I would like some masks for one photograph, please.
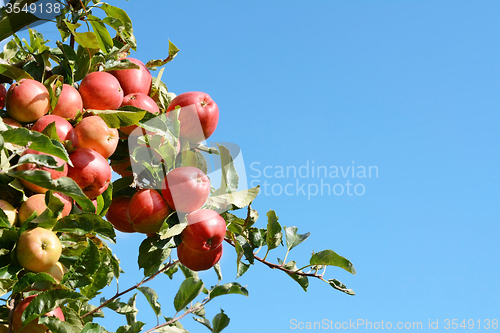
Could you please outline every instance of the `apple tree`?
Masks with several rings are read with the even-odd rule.
[[[177,95],[169,91],[162,79],[163,67],[175,58],[179,50],[171,41],[166,55],[148,61],[132,58],[137,46],[130,18],[124,10],[110,4],[96,0],[39,1],[35,0],[10,0],[0,11],[0,39],[8,41],[0,55],[0,332],[107,332],[96,320],[113,311],[124,319],[116,332],[186,332],[180,320],[189,315],[212,332],[220,332],[230,323],[224,310],[211,319],[205,317],[205,307],[216,297],[232,294],[249,295],[248,289],[237,282],[223,281],[219,260],[228,250],[236,253],[236,277],[243,276],[252,266],[260,264],[282,272],[307,290],[310,279],[322,281],[335,289],[350,295],[355,293],[337,279],[324,277],[326,266],[337,266],[355,275],[355,270],[350,261],[329,249],[311,254],[309,262],[299,263],[289,258],[289,252],[308,238],[310,233],[298,233],[298,227],[281,225],[275,212],[271,210],[262,218],[251,205],[258,195],[260,188],[246,188],[241,184],[231,151],[223,144],[208,148],[204,143],[216,130],[220,113],[217,104],[204,92],[184,92]],[[142,233],[145,239],[135,250],[141,282],[120,290],[107,299],[99,298],[99,294],[122,276],[121,261],[111,251],[109,244],[117,241],[116,232]],[[174,273],[183,277],[174,299],[161,302],[173,302],[175,311],[161,322],[152,324],[138,321],[135,291],[143,293],[157,316],[161,313],[160,295],[147,283],[154,279],[162,279],[171,284]],[[60,34],[60,40],[49,43],[34,27],[40,23],[53,26]],[[216,286],[206,286],[196,272],[210,269],[218,280]],[[276,262],[268,261],[268,254],[280,246],[286,250],[286,256]],[[208,158],[220,159],[220,170],[209,170]],[[50,6],[52,17],[40,17]],[[209,177],[215,174],[222,180],[216,184]],[[19,38],[20,31],[29,38]]]

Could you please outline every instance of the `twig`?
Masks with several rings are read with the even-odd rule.
[[[180,320],[188,314],[192,313],[198,310],[203,308],[211,299],[207,298],[202,301],[201,305],[200,305],[196,307],[192,307],[187,310],[181,315],[177,317],[173,318],[165,323],[156,326],[144,332],[145,333],[153,332],[153,331],[165,326],[169,325],[175,322]]]

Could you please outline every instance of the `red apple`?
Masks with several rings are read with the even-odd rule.
[[[21,80],[11,85],[7,93],[5,102],[6,104],[6,109],[9,116],[20,122],[25,123],[33,122],[39,119],[49,111],[50,105],[50,96],[45,86],[41,83],[32,79],[21,79]]]
[[[74,147],[78,147],[78,138],[75,130],[71,124],[67,120],[60,116],[51,114],[52,115],[46,115],[42,117],[33,124],[32,130],[37,132],[41,132],[51,123],[55,123],[56,131],[60,141],[71,140]]]
[[[116,70],[108,72],[117,78],[123,90],[124,95],[128,95],[132,93],[142,93],[148,95],[150,91],[152,84],[152,77],[148,69],[141,61],[134,58],[127,58],[127,59],[140,67],[140,69],[134,69]]]
[[[75,127],[75,131],[78,138],[79,146],[81,148],[89,148],[101,154],[105,158],[107,158],[113,154],[117,147],[119,139],[119,134],[117,129],[108,127],[102,118],[98,116],[89,116],[82,119]]]
[[[18,171],[35,170],[42,170],[47,171],[51,174],[51,179],[55,180],[61,177],[67,176],[68,172],[68,164],[58,157],[54,156],[53,157],[57,162],[57,166],[63,166],[63,170],[59,171],[47,167],[39,166],[34,163],[27,163],[19,165],[17,168]],[[27,188],[36,193],[45,193],[49,190],[42,187],[21,179],[21,183]],[[45,153],[44,153],[30,149],[27,149],[22,155],[30,154],[41,155],[50,155]]]
[[[68,176],[76,182],[82,190],[90,199],[94,199],[104,192],[108,187],[112,177],[112,171],[106,159],[102,155],[91,149],[87,148],[79,148],[70,154],[70,158],[74,166],[68,168]]]
[[[195,211],[203,206],[210,194],[210,180],[204,172],[195,167],[180,167],[174,169],[167,174],[162,183],[162,194],[168,205],[174,210],[185,213]]]
[[[81,82],[79,88],[79,92],[83,101],[83,105],[85,109],[108,110],[114,110],[119,108],[123,99],[123,91],[117,79],[112,75],[106,72],[93,72],[86,75]]]
[[[22,233],[17,241],[16,250],[17,260],[22,267],[34,272],[42,272],[47,270],[58,262],[62,251],[61,244],[57,236],[53,231],[39,227],[28,230]]]
[[[169,112],[175,109],[176,105],[182,107],[179,114],[180,128],[180,136],[187,139],[193,143],[198,143],[204,141],[213,134],[218,124],[219,112],[217,104],[213,101],[209,95],[203,92],[194,91],[180,94],[173,99],[169,105],[166,111]]]
[[[12,322],[13,328],[13,332],[26,333],[44,333],[49,329],[44,325],[38,324],[38,318],[29,323],[25,325],[24,329],[22,329],[22,315],[26,308],[29,304],[37,295],[32,295],[27,297],[18,304],[13,313]],[[45,314],[45,316],[56,317],[62,321],[66,321],[64,315],[61,309],[58,307]]]
[[[24,126],[19,122],[16,120],[12,118],[4,118],[2,119],[4,123],[5,124],[11,126],[13,128],[19,128]]]
[[[219,261],[222,256],[223,250],[222,244],[213,250],[204,252],[196,252],[187,247],[184,243],[180,243],[177,247],[177,253],[179,261],[185,266],[194,271],[201,271],[209,269],[215,265]]]
[[[127,209],[130,202],[131,198],[123,196],[119,197],[113,197],[112,202],[108,210],[106,215],[106,219],[118,230],[122,232],[131,233],[135,232],[133,225],[129,221],[127,217]]]
[[[220,245],[224,239],[226,231],[226,225],[225,221],[216,211],[209,209],[202,209],[189,213],[187,216],[187,225],[181,234],[181,238],[185,246],[196,252],[204,252],[212,250]]]
[[[0,207],[3,211],[7,217],[8,221],[12,227],[17,221],[17,216],[18,218],[17,210],[8,202],[4,200],[0,200]]]
[[[149,234],[158,232],[165,219],[167,218],[171,211],[171,210],[161,195],[157,191],[150,189],[144,189],[135,193],[131,199],[126,212],[129,222],[133,224],[134,230],[141,233]]]
[[[0,84],[0,109],[3,109],[5,106],[5,99],[7,91],[4,84]]]
[[[47,207],[45,203],[45,194],[36,194],[31,196],[25,201],[20,205],[18,216],[20,225],[24,224],[25,221],[35,212],[36,212],[38,216],[44,212]],[[59,217],[60,218],[64,217],[70,214],[72,207],[73,200],[68,196],[61,193],[54,192],[53,194],[61,201],[64,205],[63,209]]]
[[[77,89],[72,86],[67,84],[63,84],[62,90],[55,108],[52,110],[51,114],[60,116],[66,119],[74,119],[78,113],[83,113],[83,101]]]
[[[125,106],[130,105],[147,111],[151,113],[156,114],[161,113],[155,101],[147,95],[143,93],[133,93],[125,96],[122,102],[121,106]],[[133,130],[138,127],[136,125],[133,125],[120,128],[120,131],[125,134],[130,135]]]

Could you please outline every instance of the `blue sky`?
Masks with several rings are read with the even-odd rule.
[[[293,323],[369,321],[374,325],[421,322],[426,332],[431,320],[444,329],[448,319],[474,320],[474,331],[499,318],[500,296],[499,278],[500,164],[500,78],[500,3],[493,1],[212,1],[147,1],[109,1],[129,12],[138,42],[138,50],[133,56],[144,61],[167,57],[169,39],[181,50],[173,62],[166,65],[163,80],[174,94],[196,90],[208,92],[220,107],[219,127],[208,142],[231,142],[240,146],[248,183],[269,184],[252,205],[260,212],[259,226],[266,226],[266,211],[275,210],[282,225],[299,227],[299,233],[311,232],[311,237],[288,256],[305,265],[312,251],[331,249],[351,260],[359,273],[355,276],[333,267],[327,269],[326,277],[339,279],[358,294],[352,297],[336,291],[319,281],[311,280],[308,292],[282,273],[257,264],[236,281],[247,286],[251,297],[229,296],[214,300],[206,309],[210,319],[222,308],[231,319],[227,332],[285,332],[301,330]],[[140,280],[135,254],[143,236],[120,234],[114,249],[126,272],[120,282],[121,290]],[[180,280],[161,277],[149,285],[157,290],[166,317],[173,314],[173,297]],[[350,175],[312,177],[312,166],[330,169],[365,168],[379,171],[366,178]],[[221,262],[225,283],[236,280],[235,256],[228,246]],[[152,327],[157,319],[139,294],[140,319]],[[280,168],[301,169],[310,171],[309,177],[275,175]],[[49,40],[58,38],[51,23],[37,27]],[[187,317],[182,322],[192,333],[206,330]],[[120,324],[111,313],[101,323],[113,329]],[[216,282],[213,271],[201,275],[208,285]],[[283,258],[284,252],[276,249],[268,259]],[[360,324],[358,330],[371,330]]]

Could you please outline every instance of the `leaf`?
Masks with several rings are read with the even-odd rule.
[[[100,48],[103,52],[108,53],[112,49],[113,45],[113,41],[106,27],[99,17],[91,15],[87,15],[88,21],[92,26],[94,33],[95,34]]]
[[[109,60],[105,63],[105,67],[104,70],[107,71],[121,70],[128,69],[138,69],[142,68],[140,66],[125,58],[126,59],[113,60]]]
[[[60,94],[62,90],[64,81],[63,76],[59,75],[52,75],[51,77],[46,80],[45,80],[44,84],[48,91],[50,96],[50,105],[52,111],[56,106],[60,95]]]
[[[151,70],[156,70],[157,68],[155,67],[160,67],[173,60],[173,58],[178,54],[179,50],[169,39],[169,53],[168,57],[162,60],[161,59],[155,60],[151,60],[146,63],[146,67],[147,67]]]
[[[244,237],[240,235],[239,235],[235,237],[236,242],[235,243],[236,248],[239,255],[238,257],[239,259],[241,258],[241,254],[243,254],[250,264],[254,264],[254,256],[252,247],[250,245]]]
[[[80,214],[71,214],[63,218],[58,220],[57,224],[54,226],[53,231],[70,232],[75,233],[79,235],[83,235],[87,233],[95,233],[105,237],[115,242],[116,235],[112,224],[105,220],[101,217],[94,214],[88,213],[82,213]]]
[[[331,250],[325,250],[320,252],[313,254],[310,260],[310,265],[323,265],[336,266],[344,269],[356,276],[356,271],[354,267],[350,261]]]
[[[60,309],[63,311],[64,317],[66,322],[75,327],[79,329],[78,330],[77,332],[81,332],[82,329],[84,324],[75,310],[68,306],[64,307]]]
[[[230,294],[239,294],[248,297],[248,290],[240,285],[239,283],[229,283],[217,286],[210,291],[208,296],[212,299],[218,296],[220,296]]]
[[[217,195],[219,195],[236,191],[238,187],[239,177],[237,174],[235,167],[233,163],[233,160],[228,149],[224,146],[217,144],[220,156],[221,162],[221,187],[216,191]]]
[[[155,329],[154,332],[159,333],[190,333],[186,330],[175,326],[162,326],[162,327]]]
[[[119,314],[133,314],[138,312],[138,311],[135,307],[135,305],[130,305],[126,303],[122,302],[120,302],[120,299],[116,299],[111,302],[106,304],[105,307],[109,308],[111,309]],[[105,299],[106,298],[101,298],[101,304],[104,303]]]
[[[86,324],[81,332],[82,333],[108,333],[108,331],[103,327],[96,323],[92,323],[90,322]]]
[[[148,112],[133,106],[124,106],[117,110],[100,110],[86,109],[89,111],[101,117],[107,125],[111,128],[118,128],[132,125],[138,123],[144,116]]]
[[[238,208],[242,208],[250,204],[257,196],[260,190],[259,186],[246,190],[214,196],[209,197],[204,205],[214,207],[214,210],[221,212],[227,211],[228,209],[232,209],[231,205],[232,205]]]
[[[91,60],[92,55],[93,57],[93,52],[90,50],[85,48],[78,44],[76,55],[77,55],[74,68],[74,81],[78,82],[86,76],[90,70]]]
[[[136,293],[128,300],[127,304],[135,310],[137,310],[133,312],[128,314],[126,314],[127,324],[129,325],[133,325],[136,321],[136,315],[138,311],[136,307],[136,299],[137,293]]]
[[[13,279],[6,279],[0,278],[0,296],[2,296],[6,294],[11,292],[13,285],[15,285],[16,281]]]
[[[288,275],[293,279],[305,290],[306,292],[309,285],[308,277],[306,276],[295,274],[291,274],[287,272],[287,276]],[[297,271],[298,267],[297,269],[296,263],[295,261],[291,261],[283,265],[283,267],[289,270],[293,271]]]
[[[139,268],[144,268],[144,276],[150,276],[157,272],[160,268],[162,264],[169,256],[171,251],[169,239],[161,240],[158,235],[146,238],[141,244],[139,248],[139,253],[138,260]]]
[[[198,281],[199,277],[199,276],[197,271],[194,271],[183,265],[179,263],[178,266],[181,270],[183,274],[186,279],[191,277]]]
[[[79,257],[75,264],[73,265],[65,275],[62,282],[70,284],[74,288],[80,288],[88,285],[92,283],[93,279],[93,275],[99,268],[101,266],[99,250],[93,241],[89,240],[88,241],[87,247]]]
[[[25,128],[15,128],[2,132],[2,135],[5,141],[16,145],[23,146],[27,146],[31,141],[30,148],[31,149],[61,158],[63,160],[71,165],[68,153],[62,144],[58,141],[49,139],[49,138],[41,133],[29,130]]]
[[[154,289],[147,287],[138,287],[137,289],[143,293],[155,313],[157,317],[161,314],[161,306],[159,302],[158,301],[158,296]]]
[[[113,257],[111,251],[107,248],[104,247],[99,250],[100,259],[99,256],[97,260],[100,264],[96,272],[92,274],[91,283],[81,289],[81,293],[87,298],[91,299],[98,295],[102,289],[109,285],[113,279],[114,275],[114,268],[111,262]]]
[[[96,34],[93,32],[88,32],[80,33],[76,32],[76,29],[82,24],[73,24],[66,21],[64,21],[66,25],[71,32],[74,37],[76,42],[80,45],[85,48],[92,49],[98,49],[100,48],[98,40]]]
[[[187,225],[187,221],[184,217],[183,222],[180,222],[178,217],[178,213],[176,212],[172,212],[167,218],[160,229],[161,230],[157,233],[160,235],[160,239],[165,239],[178,235],[180,235]]]
[[[18,81],[22,79],[33,79],[33,77],[28,73],[22,69],[6,64],[0,64],[0,74],[1,74],[10,78],[14,80],[14,81]]]
[[[225,314],[223,310],[221,308],[221,312],[214,317],[212,321],[212,332],[214,333],[218,333],[228,326],[230,321],[229,317]]]
[[[288,251],[289,251],[304,241],[310,236],[310,231],[305,234],[297,234],[297,232],[298,228],[294,226],[290,227],[284,227],[285,232],[286,242]]]
[[[237,278],[243,275],[249,269],[250,265],[240,261],[237,265]]]
[[[282,240],[282,236],[281,227],[278,221],[278,218],[273,210],[270,210],[267,214],[268,219],[266,240],[267,242],[268,250],[271,250],[278,247],[281,244]]]
[[[146,324],[142,322],[136,322],[131,325],[122,326],[117,329],[116,333],[139,333],[144,325]]]
[[[200,294],[204,287],[204,283],[200,280],[191,277],[184,280],[180,286],[178,291],[174,299],[174,307],[177,312],[181,311],[183,309]]]
[[[345,284],[336,279],[332,279],[328,280],[328,282],[333,288],[343,292],[349,295],[355,295],[355,293],[352,289],[348,289]]]
[[[211,331],[212,331],[212,327],[210,321],[208,319],[204,318],[192,317],[193,319],[206,327]]]
[[[64,169],[64,164],[60,165],[59,166],[60,162],[57,161],[54,157],[49,155],[29,154],[25,154],[20,157],[18,161],[18,165],[30,163],[34,163],[41,167],[44,167],[56,170],[57,171],[63,171]]]
[[[25,291],[32,290],[46,290],[51,288],[52,286],[57,284],[53,277],[46,273],[35,273],[29,272],[22,276],[17,282],[12,289],[12,293],[15,294]]]
[[[23,324],[27,323],[56,308],[61,306],[66,303],[78,300],[82,300],[85,298],[80,294],[71,290],[57,289],[45,291],[34,298],[29,304],[26,308],[22,315]]]
[[[64,321],[61,321],[59,318],[55,317],[51,317],[45,316],[47,317],[41,317],[38,319],[38,323],[41,324],[45,325],[50,331],[56,333],[60,332],[69,333],[80,333],[81,331],[79,328],[72,325]]]

